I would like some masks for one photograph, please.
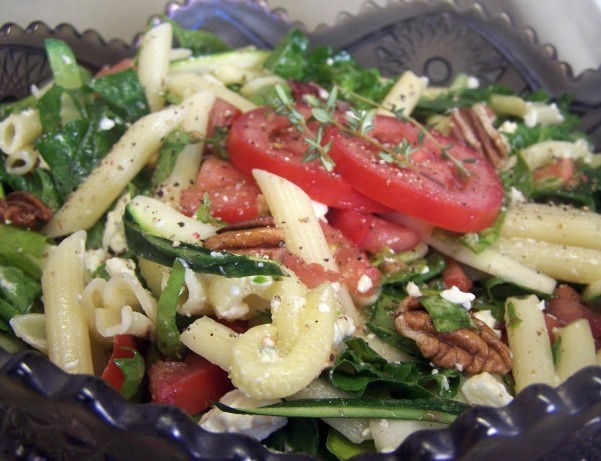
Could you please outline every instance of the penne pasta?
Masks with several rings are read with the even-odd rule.
[[[42,290],[44,299],[48,348],[48,354],[51,361],[67,372],[93,374],[94,370],[92,359],[91,344],[86,320],[83,311],[78,302],[80,296],[84,288],[84,265],[83,258],[85,249],[86,231],[77,231],[60,243],[48,258],[42,278]]]
[[[148,102],[152,111],[156,111],[162,108],[165,102],[164,93],[164,86],[166,77],[168,73],[173,31],[172,25],[166,22],[153,28],[143,35],[138,58],[138,76],[141,83],[145,89]]]
[[[391,111],[401,111],[404,117],[409,117],[413,111],[427,85],[427,80],[418,76],[411,71],[405,71],[399,78],[391,90],[385,97],[380,108],[376,112],[381,115],[393,115]]]
[[[557,329],[556,333],[559,343],[557,355],[556,372],[560,383],[564,381],[581,369],[596,364],[596,356],[595,343],[588,320],[584,319],[579,319],[562,328]]]
[[[601,232],[601,214],[565,206],[531,203],[521,203],[508,208],[501,230],[501,235],[505,237],[515,237],[539,240],[557,244],[601,250],[601,240],[599,236]]]
[[[564,281],[585,284],[589,284],[601,279],[601,250],[564,245],[524,238],[513,237],[509,238],[501,237],[494,243],[494,249],[504,256],[523,264],[552,278]]]
[[[536,296],[532,295],[522,298],[512,297],[508,298],[505,304],[505,320],[507,327],[508,344],[513,356],[513,366],[512,371],[515,382],[516,393],[520,391],[530,384],[541,383],[553,386],[557,385],[550,342],[540,302]]]
[[[38,110],[29,109],[22,112],[10,115],[0,122],[0,150],[9,155],[13,154],[30,144],[42,134],[42,128]]]

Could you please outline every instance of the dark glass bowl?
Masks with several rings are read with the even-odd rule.
[[[280,455],[268,452],[262,445],[243,435],[209,434],[177,408],[151,404],[145,405],[129,403],[97,377],[67,375],[38,353],[31,351],[10,354],[0,349],[0,458],[4,460],[100,460],[144,461],[309,459],[301,455]],[[521,92],[542,88],[554,96],[573,95],[572,108],[583,116],[581,128],[601,147],[601,74],[593,69],[575,77],[567,64],[558,62],[553,47],[539,45],[532,29],[515,30],[508,15],[488,16],[480,6],[462,7],[453,2],[399,1],[380,8],[368,4],[357,16],[347,15],[335,25],[307,32],[313,42],[347,50],[363,64],[380,68],[385,75],[395,75],[408,68],[428,77],[434,84],[448,84],[459,72],[477,76],[483,84],[501,83]],[[356,459],[401,460],[500,460],[540,461],[601,460],[601,367],[592,367],[582,371],[556,389],[545,386],[528,387],[506,408],[475,407],[465,412],[445,430],[421,431],[410,436],[394,453],[363,456]],[[79,32],[67,24],[51,29],[39,22],[25,29],[10,23],[0,28],[0,102],[26,97],[32,84],[40,85],[51,75],[43,50],[43,40],[51,36],[67,40],[84,66],[93,71],[135,53],[135,43],[106,42],[94,31]],[[263,48],[272,47],[293,24],[283,11],[271,11],[259,0],[234,1],[200,0],[168,4],[165,13],[186,27],[211,30],[233,46],[254,45]]]

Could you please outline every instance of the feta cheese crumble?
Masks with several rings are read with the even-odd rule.
[[[459,304],[463,306],[467,310],[471,309],[471,302],[475,299],[475,295],[471,293],[462,291],[458,288],[456,286],[452,286],[450,289],[444,290],[439,295],[444,299],[454,304]]]
[[[462,392],[468,402],[473,405],[483,405],[495,407],[501,407],[507,405],[513,398],[507,391],[504,385],[490,373],[484,372],[473,376],[466,380],[461,389]]]

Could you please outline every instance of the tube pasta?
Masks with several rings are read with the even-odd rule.
[[[29,313],[31,314],[17,315],[10,319],[10,325],[16,336],[20,338],[26,343],[43,353],[47,355],[48,353],[48,342],[46,330],[46,321],[45,314],[35,313]]]
[[[210,280],[208,287],[208,301],[217,317],[228,320],[246,319],[256,314],[256,297],[268,299],[274,291],[272,287],[272,279],[269,278],[265,281],[254,277],[228,278],[220,276],[213,276]],[[255,295],[254,299],[255,303],[251,302],[251,295]]]
[[[165,102],[164,95],[164,83],[168,72],[173,33],[171,24],[165,22],[153,28],[144,34],[141,45],[138,60],[138,75],[140,82],[145,89],[148,102],[152,111],[156,111],[162,108]]]
[[[182,100],[187,98],[192,95],[201,91],[210,90],[215,92],[216,96],[233,105],[245,113],[258,107],[249,100],[228,88],[220,81],[213,77],[186,72],[169,75],[166,81],[166,88],[167,92]]]
[[[393,115],[391,111],[396,111],[401,110],[403,115],[409,117],[420,99],[422,93],[427,85],[427,80],[417,75],[410,71],[405,71],[399,78],[391,90],[385,97],[382,103],[382,108],[378,109],[377,113],[383,115]]]
[[[287,355],[281,355],[277,345],[278,335],[278,325],[273,323],[253,327],[239,337],[233,346],[230,376],[234,385],[250,397],[260,399],[283,398],[299,391],[305,387],[319,375],[328,361],[332,346],[334,326],[338,306],[331,284],[324,284],[310,291],[302,315],[302,333]]]
[[[79,229],[87,229],[94,225],[102,215],[159,148],[165,137],[173,131],[183,120],[188,110],[188,102],[184,103],[178,106],[173,106],[158,112],[146,116],[135,123],[79,187],[69,197],[67,201],[55,214],[52,219],[42,231],[52,237],[63,236],[74,232]]]
[[[558,330],[557,335],[559,342],[559,347],[558,360],[556,366],[556,372],[560,383],[564,381],[581,369],[596,364],[596,353],[594,340],[588,320],[584,319],[579,319]]]
[[[420,430],[437,429],[448,427],[446,424],[426,421],[410,420],[373,419],[369,421],[369,431],[372,436],[376,450],[379,452],[390,452],[396,449],[411,434]]]
[[[67,372],[93,374],[94,370],[92,360],[91,346],[87,323],[82,309],[78,303],[78,299],[84,288],[84,257],[86,235],[85,231],[78,231],[62,241],[50,255],[47,260],[42,277],[42,288],[45,310],[49,357],[51,361]]]
[[[253,175],[261,190],[276,221],[278,227],[284,229],[286,246],[292,253],[303,258],[307,262],[320,264],[329,270],[339,272],[322,230],[312,204],[304,191],[289,181],[276,175],[260,170],[254,170]],[[357,310],[350,295],[345,287],[340,287],[337,293],[337,297],[345,314],[352,318],[357,325],[361,325],[361,315]]]
[[[489,248],[478,254],[473,252],[458,242],[450,241],[431,236],[425,238],[426,243],[435,248],[442,253],[470,266],[489,274],[494,275],[517,285],[525,287],[541,293],[552,294],[556,284],[555,280],[547,275],[542,274],[510,257],[504,255],[499,251]]]
[[[510,238],[499,237],[493,246],[499,253],[522,263],[555,279],[576,283],[589,284],[601,279],[601,250],[556,244],[543,241],[538,241],[531,239],[514,237]]]
[[[183,344],[191,350],[201,356],[225,370],[229,371],[232,360],[232,351],[238,335],[235,331],[220,323],[210,317],[205,316],[196,320],[181,333],[180,338]]]
[[[5,164],[6,172],[10,174],[20,175],[24,175],[31,172],[38,164],[40,157],[38,152],[33,144],[29,144],[7,156],[5,160]]]
[[[21,149],[30,144],[42,134],[42,128],[38,111],[33,109],[29,109],[22,112],[10,115],[0,123],[0,148],[5,154],[10,155],[15,153]]]
[[[540,302],[536,296],[531,295],[523,298],[511,297],[507,299],[505,306],[505,320],[507,327],[508,344],[513,355],[513,366],[512,370],[516,385],[516,393],[530,384],[537,383],[544,383],[555,387],[557,383],[550,342]]]
[[[532,170],[539,168],[549,163],[555,159],[562,158],[571,158],[577,160],[581,160],[588,163],[592,161],[593,155],[586,145],[578,142],[556,141],[544,141],[532,145],[522,150],[522,155]]]
[[[601,250],[601,240],[599,236],[601,232],[601,215],[591,212],[566,206],[561,206],[531,203],[522,203],[510,207],[507,211],[501,230],[501,235],[505,237],[514,237],[534,239],[562,245],[568,245]]]
[[[206,138],[210,111],[216,98],[215,93],[211,90],[205,90],[196,94],[190,99],[189,110],[182,123],[182,128],[200,141],[187,146],[178,155],[172,171],[167,179],[159,186],[160,194],[156,194],[164,201],[174,207],[179,206],[180,197],[182,190],[194,185],[200,166]]]

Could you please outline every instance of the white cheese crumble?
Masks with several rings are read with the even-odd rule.
[[[558,124],[564,121],[564,118],[556,104],[527,103],[528,108],[526,113],[523,117],[525,123],[527,127],[531,128],[537,125],[547,126],[548,125]]]
[[[419,287],[413,282],[409,282],[406,286],[406,290],[408,295],[413,297],[416,298],[420,297],[423,295]]]
[[[107,117],[104,117],[100,120],[99,125],[99,130],[103,131],[107,131],[111,129],[116,125],[115,121]]]
[[[485,372],[473,376],[465,381],[461,389],[462,392],[468,402],[473,405],[483,405],[495,407],[501,407],[506,405],[513,399],[503,384],[489,373]]]
[[[526,202],[526,199],[522,192],[514,187],[511,187],[510,192],[510,198],[511,204],[524,203]]]
[[[334,335],[333,342],[334,346],[338,346],[342,344],[345,338],[352,337],[356,330],[355,322],[350,317],[346,315],[342,315],[335,320],[334,327]]]
[[[262,440],[278,429],[284,426],[288,419],[284,417],[265,416],[259,415],[242,415],[226,413],[216,408],[214,408],[204,414],[199,423],[202,428],[210,432],[217,433],[241,433],[251,437],[257,440]],[[251,408],[258,407],[280,402],[282,400],[258,400],[250,398],[237,389],[234,389],[223,396],[220,400],[221,403],[236,408]]]
[[[318,219],[319,220],[327,223],[326,215],[327,215],[328,210],[328,206],[319,202],[313,201],[311,201],[312,206],[314,210],[315,214]]]
[[[357,283],[357,291],[362,294],[363,294],[369,291],[373,286],[373,281],[368,275],[364,274],[362,274]]]
[[[135,272],[136,266],[135,262],[131,259],[127,259],[114,257],[106,260],[105,265],[106,269],[108,273],[111,277],[115,276],[121,273],[127,273],[131,275],[135,278],[137,277]]]
[[[482,310],[474,313],[473,315],[478,319],[484,323],[495,332],[495,333],[500,339],[501,335],[501,331],[495,328],[496,324],[496,320],[492,314],[491,310]]]
[[[471,309],[471,302],[475,299],[475,295],[471,293],[462,291],[458,288],[456,286],[452,286],[450,289],[444,290],[439,295],[444,299],[452,303],[461,305],[468,310]]]
[[[507,120],[500,125],[498,129],[499,132],[508,134],[512,134],[516,132],[519,125],[515,122]]]

